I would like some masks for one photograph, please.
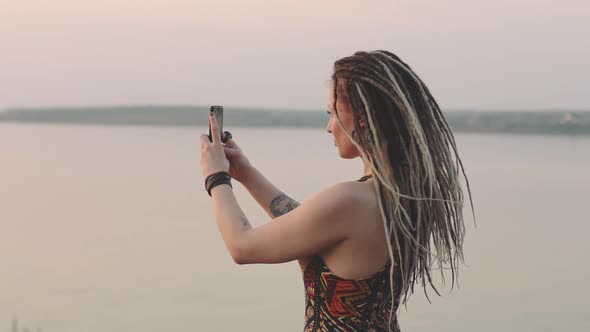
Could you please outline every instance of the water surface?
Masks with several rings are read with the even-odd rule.
[[[302,331],[304,303],[303,283],[297,262],[236,266],[227,252],[215,224],[209,198],[204,189],[199,160],[199,137],[208,128],[0,124],[0,330],[9,330],[11,317],[17,315],[22,326],[58,332],[201,331]],[[470,210],[465,210],[468,229],[465,250],[468,266],[462,268],[460,288],[441,297],[432,296],[430,305],[418,289],[407,308],[400,308],[400,324],[403,331],[589,331],[590,268],[586,262],[590,249],[589,234],[590,138],[461,134],[455,136],[471,182],[478,225],[474,228]],[[329,135],[318,129],[248,129],[232,129],[233,135],[255,165],[282,190],[299,201],[336,182],[357,179],[363,174],[360,160],[340,160]],[[243,210],[255,226],[270,220],[240,184],[233,185]]]

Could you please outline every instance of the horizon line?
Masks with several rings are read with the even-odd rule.
[[[72,109],[110,108],[162,108],[166,107],[179,108],[207,108],[212,105],[183,103],[176,104],[156,103],[127,103],[123,104],[106,104],[84,105],[54,106],[11,106],[0,109],[0,112],[28,110]],[[442,111],[459,112],[549,112],[553,111],[566,112],[590,112],[590,107],[586,108],[547,107],[545,108],[489,108],[463,107],[449,108],[441,108]],[[266,106],[250,106],[222,105],[223,107],[232,108],[252,110],[285,111],[312,112],[321,111],[325,107],[311,108],[294,108]]]

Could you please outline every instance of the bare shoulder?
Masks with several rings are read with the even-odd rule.
[[[313,195],[303,203],[315,203],[319,202],[325,204],[329,204],[329,207],[347,208],[352,204],[362,203],[366,199],[366,195],[362,190],[362,184],[351,181],[344,182],[340,182],[325,188]]]
[[[371,199],[370,184],[356,182],[354,181],[348,181],[335,184],[325,188],[303,202],[304,209],[308,209],[324,211],[327,214],[323,216],[332,223],[337,222],[340,226],[349,221],[353,223],[366,212],[367,208],[372,204],[369,204]],[[338,217],[336,220],[329,216]]]
[[[279,263],[312,256],[330,249],[354,237],[358,230],[354,223],[365,215],[361,213],[363,198],[357,193],[359,187],[352,183],[338,183],[322,190],[303,202],[300,207],[273,219],[274,221],[248,231],[242,236],[233,249],[234,260],[240,264],[263,263]]]
[[[353,181],[345,181],[333,185],[325,189],[326,192],[332,192],[343,200],[347,201],[347,203],[366,204],[368,200],[374,199],[375,194],[374,192],[374,188],[372,183]]]

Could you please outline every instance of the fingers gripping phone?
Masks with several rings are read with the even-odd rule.
[[[210,111],[210,113],[214,113],[218,127],[220,137],[224,138],[223,137],[223,107],[221,106],[211,106]],[[209,141],[212,142],[211,128],[211,124],[209,122]]]

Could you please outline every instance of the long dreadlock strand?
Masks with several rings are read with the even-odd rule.
[[[339,124],[365,161],[369,164],[372,171],[390,257],[392,261],[390,272],[391,307],[389,313],[389,325],[399,302],[407,305],[408,296],[412,294],[416,283],[421,285],[428,300],[427,284],[440,296],[431,274],[435,267],[440,270],[441,282],[444,287],[446,264],[451,272],[451,291],[458,282],[458,264],[464,261],[462,249],[465,232],[462,210],[464,199],[460,181],[462,175],[466,182],[472,211],[473,205],[469,183],[450,128],[434,98],[424,83],[407,64],[394,54],[386,51],[358,52],[335,63],[333,76],[334,98],[333,108]],[[336,106],[339,96],[347,101],[351,109],[355,125],[353,136],[343,125]]]

